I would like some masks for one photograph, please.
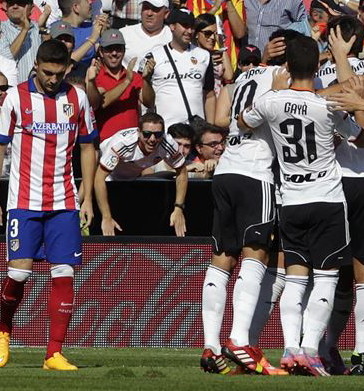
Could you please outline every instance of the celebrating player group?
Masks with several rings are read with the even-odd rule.
[[[364,34],[361,22],[349,16],[341,16],[328,23],[328,35],[332,59],[321,66],[317,41],[292,30],[279,30],[270,37],[271,43],[280,38],[284,43],[284,51],[264,65],[253,68],[240,75],[230,96],[228,111],[226,96],[222,105],[218,100],[216,117],[222,120],[229,114],[229,139],[213,178],[214,218],[213,232],[214,244],[212,260],[205,277],[202,306],[205,344],[200,366],[207,372],[225,374],[237,373],[230,368],[234,362],[239,372],[279,375],[300,374],[316,376],[363,374],[364,354],[364,237],[364,159],[363,140],[364,114],[363,110],[364,82],[361,76],[364,62],[357,57],[362,50]],[[259,336],[278,297],[285,345],[279,368],[272,366],[258,346]],[[353,275],[355,282],[356,301],[355,310],[356,344],[351,360],[352,368],[346,368],[337,348],[338,340],[351,312],[353,297]],[[226,286],[241,254],[242,261],[233,292],[233,325],[227,341],[219,341],[227,294]]]

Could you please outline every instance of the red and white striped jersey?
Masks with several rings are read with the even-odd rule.
[[[72,152],[76,141],[83,143],[91,143],[98,133],[94,128],[94,116],[85,93],[82,90],[62,82],[59,92],[54,97],[38,93],[33,78],[10,89],[2,107],[0,118],[0,143],[7,143],[12,142],[12,158],[9,183],[9,189],[7,209],[25,209],[38,211],[69,210],[79,209],[77,193],[74,181],[72,165]]]

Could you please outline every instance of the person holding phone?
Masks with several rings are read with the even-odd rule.
[[[194,37],[196,45],[210,52],[212,58],[214,71],[214,80],[215,78],[214,88],[217,98],[223,85],[231,83],[233,78],[234,73],[230,59],[225,47],[218,47],[217,42],[217,25],[215,16],[207,13],[203,13],[196,17],[195,24],[195,30]]]

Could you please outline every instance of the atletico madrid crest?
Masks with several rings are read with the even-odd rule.
[[[63,104],[63,111],[66,116],[71,117],[74,113],[74,105],[73,103],[69,103],[67,104]]]
[[[19,243],[19,239],[13,239],[11,240],[10,241],[10,249],[15,252],[16,251],[18,250],[20,246]]]

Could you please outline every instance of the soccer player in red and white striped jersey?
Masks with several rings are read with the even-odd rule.
[[[84,91],[62,82],[69,62],[67,47],[61,41],[51,40],[42,43],[37,53],[36,76],[10,90],[1,109],[0,124],[0,172],[7,143],[12,142],[12,159],[9,182],[7,230],[7,242],[8,274],[3,283],[0,305],[0,366],[5,366],[9,357],[9,342],[12,329],[12,319],[23,295],[24,285],[32,272],[33,259],[45,258],[51,265],[52,287],[49,303],[50,327],[50,336],[43,368],[58,370],[76,370],[77,367],[69,363],[62,354],[62,347],[73,310],[74,295],[73,288],[74,265],[81,264],[81,254],[80,215],[85,226],[89,225],[93,216],[92,203],[92,192],[95,167],[95,153],[92,141],[97,134],[94,125],[93,115]],[[72,169],[72,152],[76,141],[81,143],[81,161],[84,189],[84,199],[80,210]]]

